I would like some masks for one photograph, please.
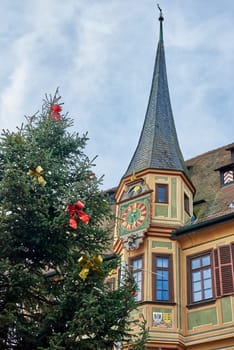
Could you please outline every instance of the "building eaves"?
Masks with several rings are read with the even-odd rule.
[[[194,233],[210,226],[221,224],[225,223],[223,222],[233,221],[234,219],[234,211],[232,211],[232,212],[222,216],[218,216],[211,218],[211,219],[196,223],[184,226],[173,231],[172,234],[171,239],[175,240],[179,237],[189,234]]]

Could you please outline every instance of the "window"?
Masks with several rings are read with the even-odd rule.
[[[190,213],[189,198],[185,192],[184,195],[184,209],[189,215]]]
[[[226,167],[219,169],[221,170],[220,174],[221,172],[221,185],[225,186],[226,185],[233,184],[234,182],[234,167],[232,166],[226,166]]]
[[[137,287],[137,291],[135,296],[135,300],[138,301],[138,302],[143,300],[143,257],[141,256],[130,260],[132,274],[136,283]]]
[[[115,289],[115,285],[116,281],[115,283],[115,278],[109,278],[108,280],[107,278],[106,285],[109,291],[114,291]]]
[[[188,262],[188,279],[189,287],[188,285],[189,295],[189,303],[194,303],[199,302],[213,298],[212,272],[212,264],[211,266],[212,257],[211,252],[207,252],[202,255],[194,257],[189,257]]]
[[[159,203],[168,203],[168,185],[166,184],[156,184],[156,190],[155,188],[156,198],[156,202]]]
[[[234,291],[234,244],[219,246],[218,248],[208,252],[205,252],[197,256],[188,257],[187,263],[188,263],[187,269],[188,277],[188,304],[211,300],[216,297],[220,297],[228,295],[233,295]]]
[[[153,298],[155,301],[168,302],[172,302],[173,300],[173,290],[172,285],[173,287],[172,278],[172,259],[171,255],[158,255],[158,254],[153,256]]]

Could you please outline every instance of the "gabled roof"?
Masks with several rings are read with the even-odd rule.
[[[137,147],[124,177],[145,169],[153,169],[176,170],[181,171],[188,174],[180,148],[177,136],[170,100],[167,77],[165,57],[162,25],[163,17],[161,12],[159,19],[160,23],[160,33],[156,56],[151,89],[148,105],[142,130]]]
[[[233,164],[231,151],[234,147],[234,143],[233,143],[205,153],[186,161],[189,170],[190,178],[196,189],[196,193],[194,199],[194,204],[193,208],[194,212],[194,216],[190,222],[183,227],[178,229],[173,232],[173,238],[195,231],[195,232],[201,228],[229,220],[234,220],[234,182],[224,185],[222,183],[220,170],[224,169],[228,169],[228,166],[233,167]]]
[[[194,212],[199,222],[206,220],[213,219],[214,217],[221,216],[234,212],[234,208],[231,204],[234,200],[234,182],[223,186],[221,183],[221,177],[219,169],[227,168],[228,166],[233,164],[230,150],[234,145],[234,143],[205,153],[186,161],[189,171],[190,177],[196,189],[196,193],[194,199]]]

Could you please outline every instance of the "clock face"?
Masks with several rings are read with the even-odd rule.
[[[141,226],[144,222],[146,220],[147,214],[147,208],[146,204],[142,201],[138,201],[130,204],[126,207],[122,213],[121,220],[122,218],[121,227],[124,231],[129,231],[134,230]]]

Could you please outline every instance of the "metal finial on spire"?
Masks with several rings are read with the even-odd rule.
[[[160,12],[159,21],[163,21],[164,19],[162,12],[162,10],[159,5],[158,3],[157,6]]]
[[[159,40],[162,41],[163,41],[163,27],[162,23],[164,19],[162,12],[162,10],[159,5],[158,3],[157,6],[160,12],[159,18],[160,24],[160,33]]]

